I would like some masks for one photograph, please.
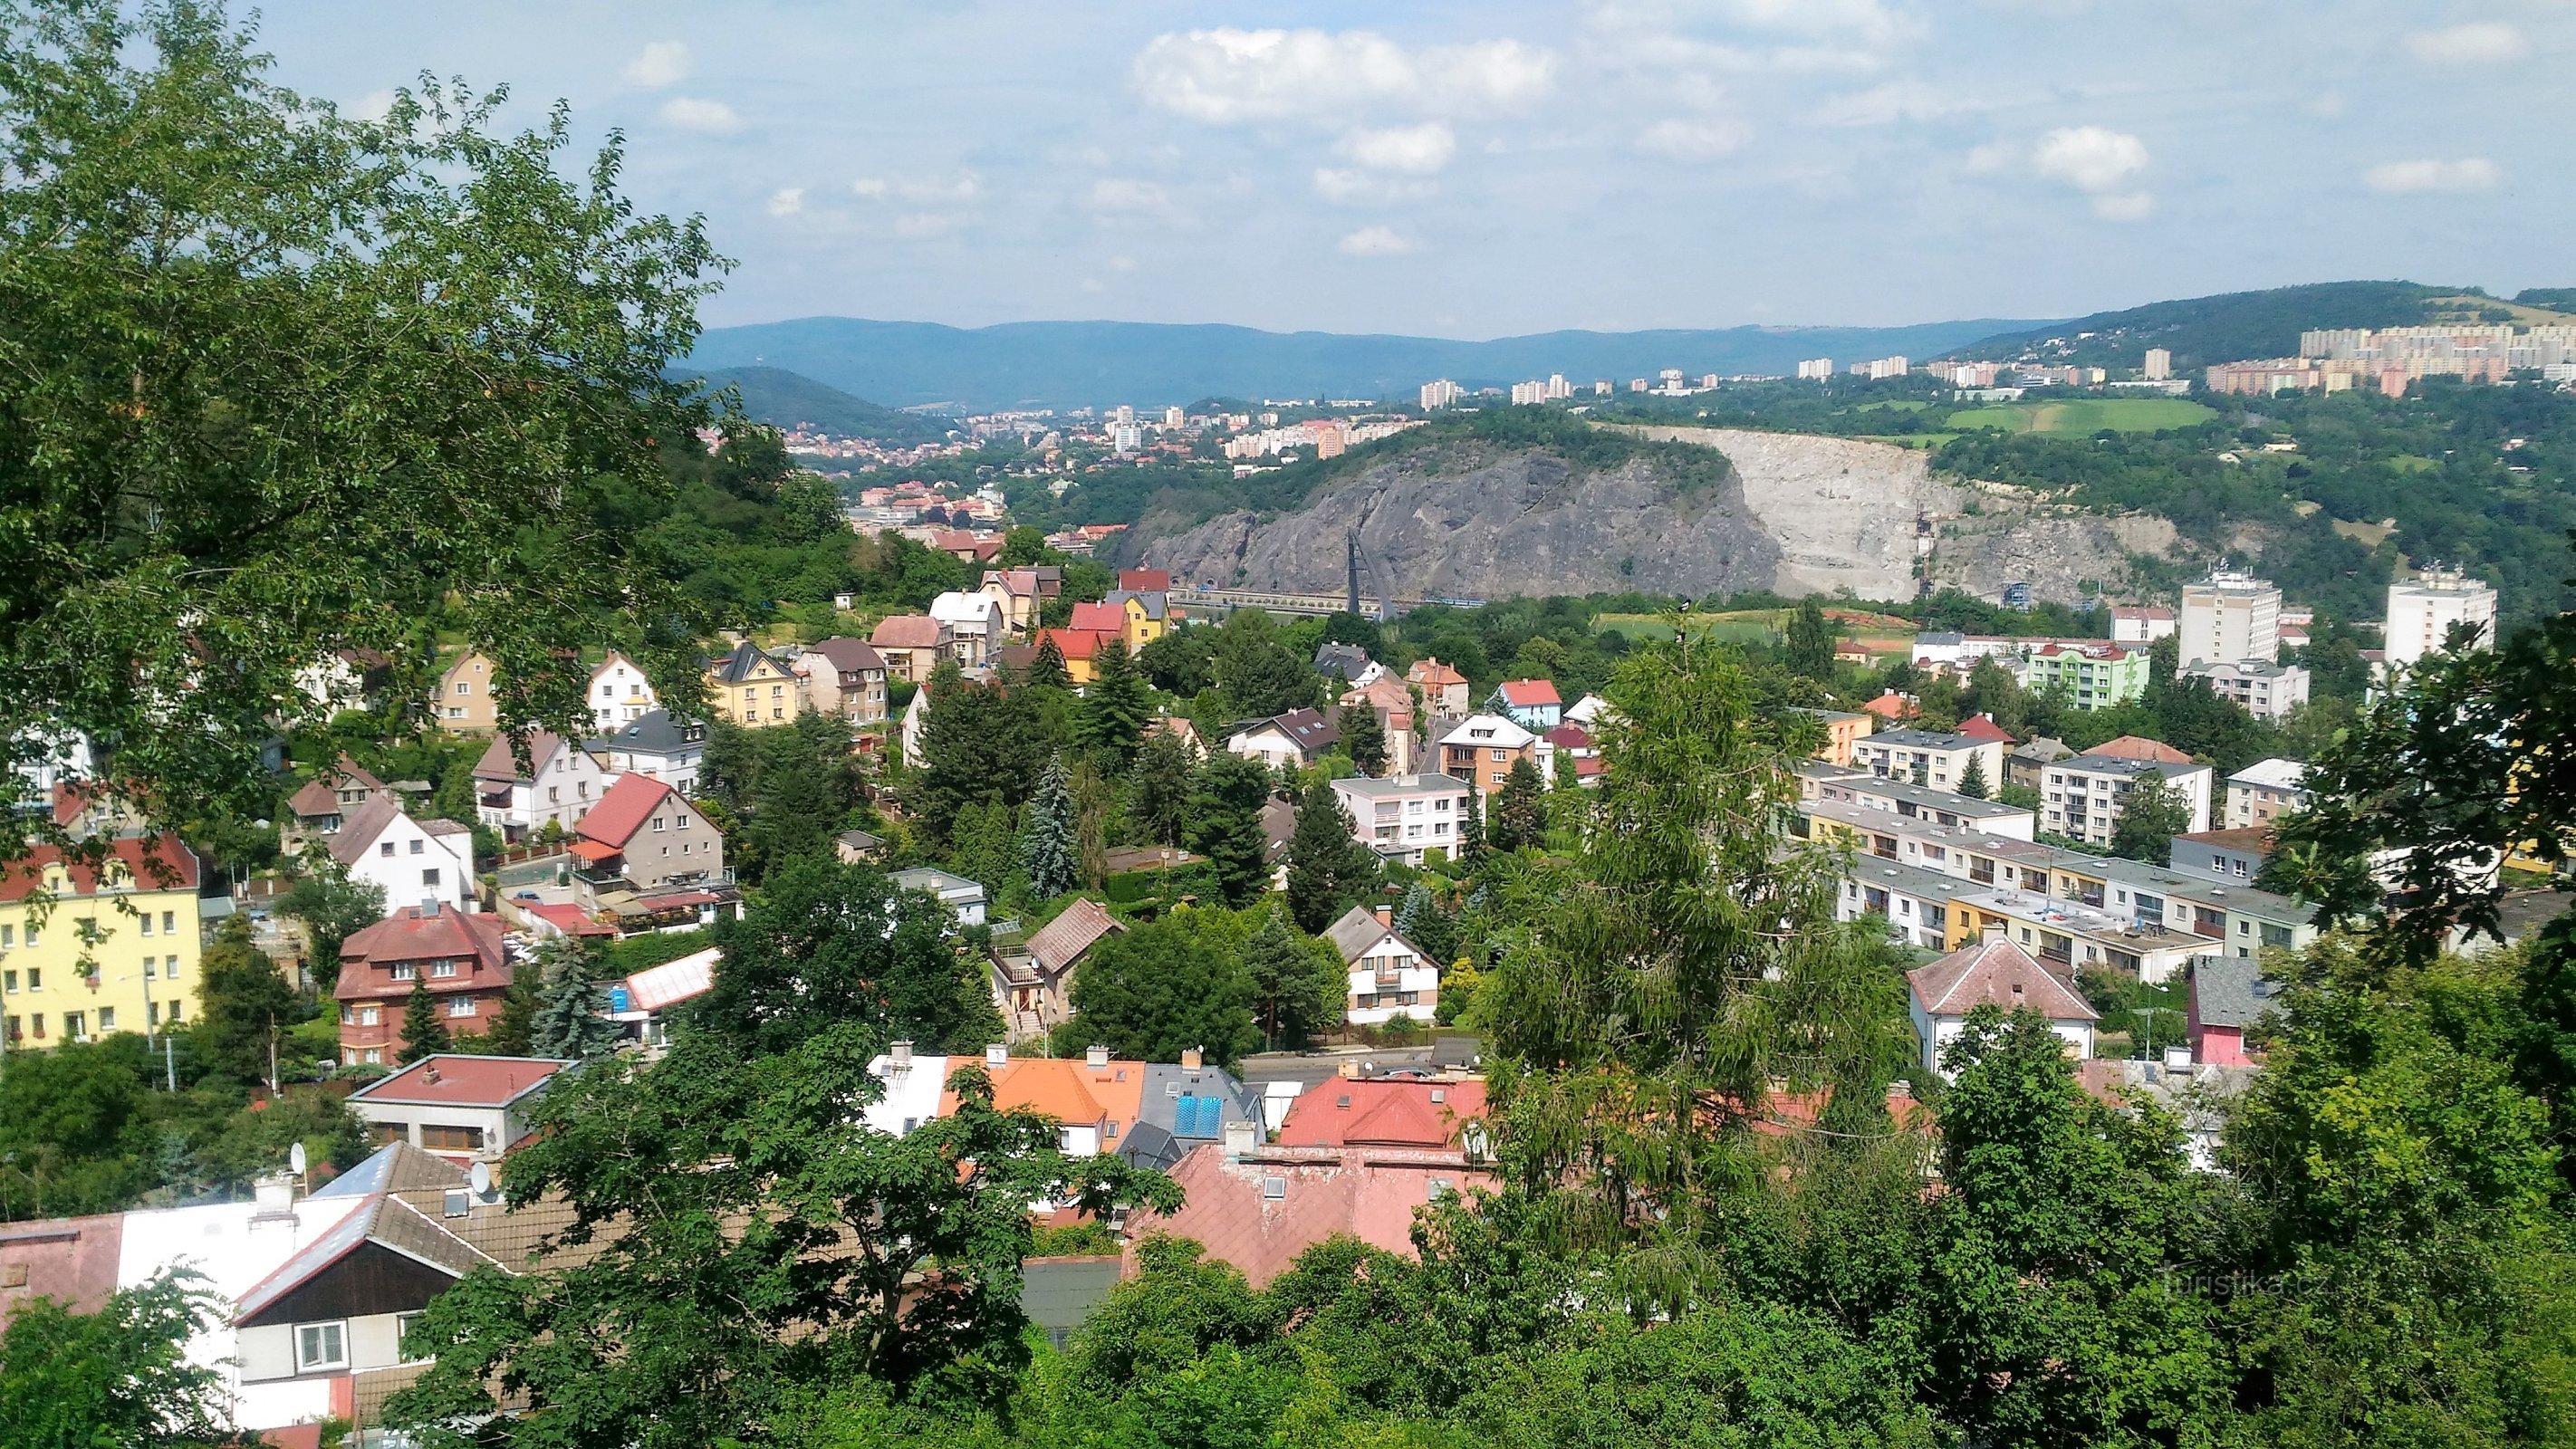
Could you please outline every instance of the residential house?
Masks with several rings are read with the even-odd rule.
[[[1171,587],[1171,576],[1168,570],[1136,568],[1119,570],[1116,587],[1121,591],[1144,593],[1167,594]]]
[[[430,716],[443,729],[452,733],[480,734],[494,731],[500,725],[494,688],[496,669],[494,662],[480,652],[469,650],[453,659],[442,672],[430,703]]]
[[[2303,785],[2306,768],[2301,762],[2272,758],[2255,763],[2229,776],[2226,800],[2226,826],[2232,829],[2269,827],[2283,815],[2306,807],[2309,797]]]
[[[2191,757],[2186,753],[2160,741],[2138,736],[2119,736],[2084,753],[2102,756],[2153,761],[2171,764],[2190,763]]]
[[[1420,690],[1426,710],[1435,717],[1450,719],[1465,718],[1470,712],[1469,684],[1463,673],[1431,656],[1426,656],[1412,664],[1406,674],[1406,681]]]
[[[1994,721],[1990,713],[1981,713],[1962,720],[1955,731],[1960,737],[1983,743],[2000,743],[2008,748],[2016,743],[2013,736]]]
[[[344,1063],[385,1063],[398,1051],[406,1004],[415,984],[424,985],[437,1004],[451,1032],[486,1033],[514,974],[503,943],[504,925],[496,915],[467,913],[432,905],[405,907],[349,936],[342,944],[340,972],[334,994],[340,1009],[339,1046]]]
[[[2174,836],[2169,868],[2188,874],[2206,874],[2213,878],[2248,882],[2260,876],[2273,846],[2274,831],[2268,826],[2217,829]]]
[[[885,662],[889,678],[916,684],[926,682],[941,659],[952,656],[955,646],[946,624],[927,615],[897,615],[878,621],[868,642]]]
[[[387,907],[434,902],[463,911],[474,898],[473,846],[471,828],[449,820],[413,820],[389,791],[376,796],[328,839],[328,850],[353,881],[377,886]]]
[[[332,652],[297,672],[296,686],[317,705],[331,712],[368,708],[371,699],[391,678],[390,661],[382,654],[369,649],[341,649]]]
[[[1959,878],[1937,870],[1872,858],[1857,859],[1839,887],[1835,919],[1846,922],[1874,915],[1884,920],[1890,939],[1916,949],[1942,951],[1949,948],[1951,902],[1978,889]]]
[[[1914,698],[1888,689],[1861,706],[1862,711],[1871,715],[1883,725],[1897,724],[1914,717],[1917,711],[1917,704]]]
[[[2115,606],[2112,611],[2112,638],[2115,643],[2144,645],[2175,634],[2177,627],[2176,615],[2172,609],[2156,606]]]
[[[1207,753],[1193,721],[1186,716],[1164,715],[1148,721],[1143,732],[1146,739],[1162,736],[1174,738],[1183,744],[1194,761],[1204,760]]]
[[[1001,611],[1003,632],[1012,637],[1024,637],[1039,626],[1043,601],[1036,573],[1030,569],[988,570],[983,573],[978,592],[993,601]]]
[[[934,596],[928,613],[947,628],[954,657],[965,667],[979,667],[990,663],[999,649],[1010,641],[1007,623],[1002,607],[989,593],[952,591]]]
[[[2091,1057],[2098,1015],[2069,976],[2050,970],[1994,929],[1979,940],[1907,974],[1912,1000],[1911,1012],[1925,1066],[1947,1078],[1953,1075],[1942,1059],[1949,1042],[1960,1033],[1969,1014],[1978,1006],[1992,1004],[2008,1014],[2027,1007],[2041,1013],[2077,1060]]]
[[[1524,728],[1542,734],[1562,723],[1562,702],[1554,683],[1548,680],[1515,680],[1502,682],[1484,704],[1487,711],[1503,714]]]
[[[550,824],[569,831],[604,793],[615,776],[602,758],[576,743],[540,729],[525,736],[526,764],[522,767],[510,736],[495,736],[473,770],[480,821],[515,842],[542,831]]]
[[[803,682],[809,708],[862,725],[880,724],[887,719],[889,662],[866,641],[838,635],[804,647],[792,667]]]
[[[2193,832],[2209,829],[2213,770],[2203,765],[2107,755],[2096,752],[2067,758],[2045,767],[2041,818],[2042,830],[2107,848],[2129,799],[2144,780],[2156,778],[2186,806],[2185,830]]]
[[[612,650],[591,673],[587,696],[597,730],[603,734],[613,733],[619,726],[633,722],[659,707],[658,695],[640,667]]]
[[[2036,792],[2043,788],[2046,764],[2070,757],[2076,752],[2059,739],[2043,736],[2036,737],[2015,747],[2006,755],[2004,783]]]
[[[1852,745],[1874,733],[1875,717],[1866,713],[1807,708],[1802,712],[1816,717],[1824,727],[1825,741],[1814,753],[1813,758],[1836,766],[1847,767],[1852,764]]]
[[[299,788],[288,800],[284,834],[290,847],[316,837],[327,837],[339,830],[346,819],[387,789],[386,785],[344,753],[329,771]]]
[[[2186,1020],[2192,1062],[2199,1065],[2242,1066],[2254,1064],[2245,1044],[2245,1033],[2267,1015],[2280,1009],[2281,986],[2263,976],[2259,963],[2252,958],[2222,957],[2196,961],[2187,979]]]
[[[2310,676],[2306,668],[2260,659],[2236,661],[2216,661],[2185,665],[2178,671],[2179,677],[2204,681],[2215,694],[2234,703],[2258,719],[2279,721],[2310,700]]]
[[[575,1064],[559,1059],[441,1053],[425,1057],[354,1091],[347,1100],[350,1111],[366,1124],[379,1145],[399,1142],[451,1161],[497,1161],[528,1132],[526,1113],[558,1073]]]
[[[1802,799],[1845,802],[1902,816],[2022,840],[2036,838],[2036,813],[2024,808],[1852,770],[1839,771],[1820,762],[1802,762],[1798,769]]]
[[[891,873],[890,879],[900,889],[925,891],[933,895],[950,910],[960,926],[971,927],[986,924],[987,900],[985,889],[980,883],[937,868],[917,867]]]
[[[712,991],[715,971],[722,959],[721,947],[709,947],[637,972],[610,988],[608,1017],[629,1031],[634,1040],[649,1050],[666,1047],[672,1018],[680,1008]]]
[[[2152,671],[2149,654],[2144,648],[2127,648],[2116,645],[2066,645],[2053,642],[2036,647],[2025,658],[2022,673],[2025,687],[2034,693],[2055,693],[2077,709],[2098,710],[2132,702],[2143,696]]]
[[[604,762],[604,770],[611,775],[638,775],[657,780],[683,796],[693,796],[705,753],[708,727],[704,722],[676,720],[666,709],[655,709],[603,738],[593,740],[585,747],[588,753]]]
[[[1391,927],[1392,907],[1383,905],[1371,910],[1356,905],[1326,929],[1325,936],[1339,953],[1348,971],[1347,1021],[1354,1026],[1382,1026],[1400,1016],[1426,1026],[1436,1019],[1440,966]]]
[[[854,829],[836,833],[835,840],[835,857],[845,864],[877,863],[884,857],[886,842],[883,838],[867,831]]]
[[[1108,593],[1102,602],[1120,610],[1122,637],[1132,655],[1169,632],[1171,611],[1164,591],[1132,591],[1121,588]]]
[[[1587,693],[1564,711],[1563,722],[1584,728],[1587,732],[1597,731],[1599,725],[1610,711],[1607,701],[1597,694]]]
[[[1079,896],[1061,912],[1022,943],[996,943],[989,959],[988,983],[1012,1041],[1039,1039],[1074,1015],[1070,997],[1075,971],[1083,957],[1104,938],[1127,929],[1096,901]]]
[[[1229,753],[1259,761],[1273,770],[1314,765],[1340,742],[1338,726],[1314,708],[1303,708],[1265,719],[1240,723],[1228,741]]]
[[[871,1129],[898,1136],[906,1135],[940,1115],[953,1059],[961,1065],[972,1058],[954,1059],[943,1054],[916,1055],[912,1040],[894,1040],[888,1051],[871,1060],[868,1071],[882,1083],[878,1098],[862,1107],[862,1120]]]
[[[1539,768],[1544,778],[1552,773],[1553,753],[1539,736],[1506,717],[1487,713],[1434,725],[1425,759],[1435,773],[1470,782],[1488,796],[1501,789],[1515,763],[1526,758]]]
[[[707,695],[715,717],[745,728],[766,727],[789,723],[806,709],[801,680],[789,666],[747,639],[727,654],[710,661],[706,667]]]
[[[100,1038],[118,1031],[151,1033],[167,1025],[192,1021],[198,1016],[202,922],[202,865],[174,836],[131,834],[114,839],[101,866],[92,867],[47,844],[0,868],[0,1050],[20,1051]]]
[[[686,885],[726,880],[723,836],[713,822],[661,781],[643,775],[620,776],[576,826],[576,837],[569,846],[584,884],[593,889],[625,889],[641,894]]]
[[[1041,644],[1052,643],[1064,664],[1068,681],[1077,688],[1087,687],[1095,677],[1097,653],[1104,644],[1120,637],[1115,631],[1102,631],[1073,628],[1047,628],[1039,630],[1032,643],[1002,649],[996,657],[996,663],[1018,674],[1024,674],[1035,660]]]
[[[1967,779],[1973,761],[1991,793],[2002,784],[2005,741],[1915,729],[1896,729],[1857,739],[1851,744],[1851,766],[1879,775],[1955,792]]]
[[[1472,786],[1462,780],[1438,773],[1375,778],[1355,777],[1334,781],[1331,787],[1354,823],[1354,838],[1389,858],[1417,867],[1424,863],[1425,852],[1436,849],[1453,858],[1470,811]]]
[[[1001,1044],[987,1046],[983,1066],[992,1081],[996,1109],[1029,1109],[1057,1120],[1061,1151],[1078,1157],[1117,1152],[1140,1115],[1147,1063],[1110,1057],[1105,1047],[1093,1046],[1079,1059],[1012,1057]],[[940,1118],[954,1115],[957,1099],[954,1091],[942,1091],[936,1113]]]
[[[1413,769],[1415,712],[1412,689],[1388,672],[1382,671],[1365,685],[1344,692],[1336,702],[1338,707],[1366,706],[1376,715],[1386,748],[1386,774],[1407,774]]]
[[[1221,1141],[1230,1128],[1240,1134],[1264,1134],[1263,1093],[1219,1067],[1207,1065],[1199,1048],[1184,1049],[1177,1064],[1145,1063],[1143,1088],[1134,1126],[1122,1135],[1118,1155],[1135,1165],[1167,1172],[1195,1150]]]
[[[1365,650],[1353,645],[1328,641],[1318,646],[1312,665],[1317,672],[1347,688],[1365,683],[1384,671],[1371,660]]]

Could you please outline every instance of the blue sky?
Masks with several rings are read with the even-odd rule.
[[[1908,323],[1958,317],[2064,315],[2222,290],[2365,276],[2520,288],[2576,282],[2576,176],[2563,125],[2576,85],[2576,0],[2167,0],[1606,0],[1545,4],[1078,3],[1061,0],[774,0],[752,3],[267,0],[261,38],[286,85],[362,109],[423,69],[511,87],[522,119],[563,98],[586,136],[627,133],[632,195],[652,210],[702,213],[739,269],[705,314],[713,325],[822,314],[952,322],[1101,318],[1483,337],[1562,328]]]

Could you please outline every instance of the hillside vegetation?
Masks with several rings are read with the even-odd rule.
[[[2172,351],[2177,372],[2224,361],[2295,354],[2302,330],[2402,326],[2448,321],[2531,321],[2477,289],[2396,281],[2349,281],[2305,285],[2160,302],[1982,338],[1946,354],[1962,360],[2009,360],[2034,356],[2057,362],[2110,367],[2140,367],[2145,349],[2158,346]]]
[[[907,444],[943,441],[949,433],[947,422],[882,406],[787,369],[763,366],[708,369],[703,378],[710,389],[735,388],[746,416],[759,423],[783,429],[804,426],[843,437],[856,437],[887,444]]]

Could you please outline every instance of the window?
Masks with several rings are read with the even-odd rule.
[[[149,912],[141,913],[139,924],[139,934],[147,938],[153,935],[154,927],[154,921]]]
[[[390,841],[384,841],[379,844],[379,854],[381,858],[391,858],[396,854],[394,843]]]
[[[454,684],[454,694],[460,698],[471,694],[471,682],[459,680]]]
[[[364,1026],[377,1026],[381,1024],[381,1008],[373,1006],[359,1008],[357,1024]]]
[[[115,1009],[111,1007],[100,1007],[97,1013],[99,1033],[104,1034],[116,1031]]]
[[[348,1368],[345,1321],[297,1325],[295,1331],[297,1372],[306,1373]]]
[[[665,817],[654,816],[651,827],[654,832],[659,833],[665,830]]]
[[[424,853],[425,841],[417,837],[408,842],[408,853],[416,856]]]
[[[674,816],[674,829],[685,830],[689,828],[690,818],[684,813],[680,813]]]
[[[438,888],[441,883],[439,868],[425,868],[422,873],[422,885],[429,888]]]
[[[15,925],[0,925],[0,949],[10,949],[15,947]]]
[[[416,964],[408,962],[398,962],[392,964],[389,969],[390,979],[398,982],[416,980],[418,975]]]
[[[484,1131],[478,1126],[443,1124],[422,1124],[419,1129],[421,1147],[433,1151],[480,1151],[484,1142]]]
[[[176,1024],[181,1020],[183,1003],[175,999],[169,1003],[167,1014],[167,1021]]]
[[[454,978],[458,973],[458,963],[452,960],[442,960],[433,963],[431,973],[434,978]]]
[[[447,1004],[446,1015],[452,1018],[466,1018],[476,1015],[476,999],[469,995],[453,997]]]
[[[15,970],[0,972],[0,993],[15,994],[19,988],[19,975]]]
[[[470,1213],[471,1203],[471,1193],[467,1188],[447,1189],[443,1195],[443,1216],[449,1218],[464,1217]]]
[[[1263,1178],[1263,1198],[1268,1201],[1284,1200],[1288,1183],[1284,1176],[1276,1175],[1268,1175]]]
[[[27,990],[32,991],[42,990],[42,969],[32,967],[27,970]],[[35,932],[29,931],[29,946],[33,948]],[[37,1019],[41,1022],[41,1017]]]

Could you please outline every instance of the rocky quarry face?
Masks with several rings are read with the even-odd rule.
[[[2037,596],[2073,601],[2088,580],[2116,590],[2129,572],[2131,551],[2163,552],[2173,535],[2163,520],[2056,515],[1997,490],[1965,487],[1931,475],[1926,452],[1834,437],[1724,429],[1623,427],[1641,439],[1709,446],[1733,464],[1720,482],[1683,486],[1653,457],[1639,457],[1605,471],[1581,472],[1548,451],[1474,448],[1401,454],[1326,487],[1298,511],[1275,518],[1232,512],[1163,538],[1145,529],[1121,551],[1172,570],[1177,584],[1337,593],[1347,581],[1346,541],[1355,529],[1370,573],[1362,588],[1402,599],[1472,599],[1635,590],[1694,596],[1765,587],[1792,596],[1847,589],[1860,599],[1910,599],[1922,575],[1992,598],[2008,580],[2030,581]]]

